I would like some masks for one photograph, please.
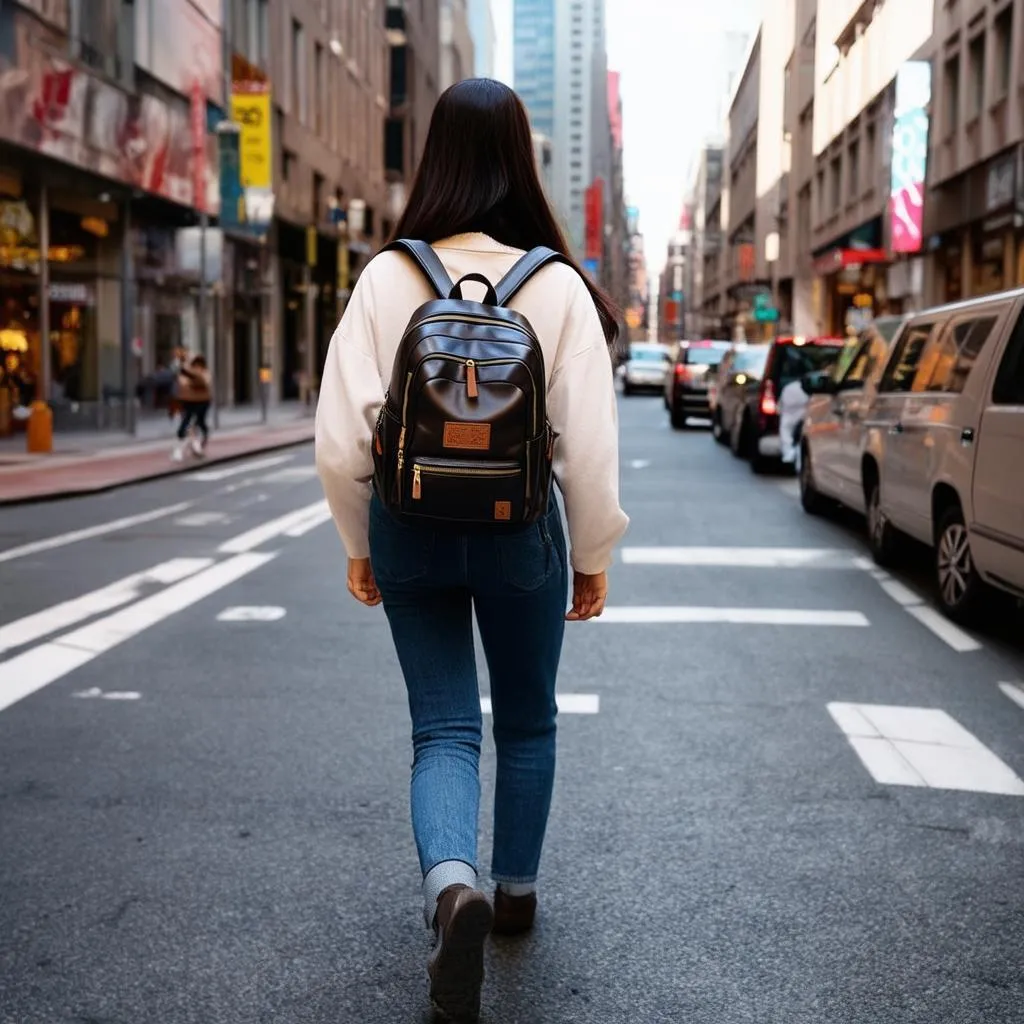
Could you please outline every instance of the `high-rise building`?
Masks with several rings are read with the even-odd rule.
[[[469,21],[474,47],[474,72],[477,77],[493,78],[495,74],[495,59],[496,35],[491,0],[468,0]]]
[[[530,111],[534,129],[552,139],[552,198],[576,250],[583,251],[585,238],[585,195],[595,176],[595,141],[599,139],[597,164],[608,170],[609,155],[604,13],[605,0],[516,0],[514,9],[515,29],[515,86]]]
[[[469,10],[467,0],[441,0],[439,12],[440,47],[440,81],[439,90],[443,91],[458,82],[474,76],[475,46],[471,31]]]

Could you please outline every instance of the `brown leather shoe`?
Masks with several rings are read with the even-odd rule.
[[[450,1021],[470,1024],[478,1019],[484,971],[484,945],[494,920],[493,909],[485,894],[466,885],[456,884],[443,890],[438,900],[438,907],[434,923],[438,938],[437,945],[428,962],[428,973],[430,977],[430,997],[437,1012]]]
[[[499,886],[495,892],[493,933],[508,936],[521,934],[530,930],[533,926],[537,907],[537,893],[514,897],[505,894]]]

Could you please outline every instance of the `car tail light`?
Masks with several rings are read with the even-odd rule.
[[[681,363],[676,365],[675,370],[675,376],[678,381],[683,382],[689,382],[692,378],[690,368],[686,365]]]
[[[769,417],[774,416],[778,414],[778,405],[775,393],[775,389],[773,381],[769,380],[765,380],[762,386],[762,390],[760,402],[760,411],[762,416]]]

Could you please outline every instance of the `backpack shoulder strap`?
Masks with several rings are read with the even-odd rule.
[[[440,299],[447,299],[451,295],[454,285],[437,254],[429,244],[418,240],[399,239],[384,247],[381,251],[400,251],[411,257],[428,280]]]
[[[496,286],[498,305],[505,306],[534,275],[551,263],[559,262],[571,265],[569,261],[564,255],[546,247],[541,246],[533,249],[522,257]]]

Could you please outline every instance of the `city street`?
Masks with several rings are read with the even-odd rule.
[[[905,574],[877,572],[855,522],[805,516],[792,477],[756,477],[703,430],[672,432],[660,397],[620,399],[623,504],[633,522],[613,569],[605,618],[569,627],[560,683],[559,773],[542,873],[538,929],[524,940],[491,942],[482,1019],[490,1024],[735,1024],[953,1024],[1011,1024],[1024,1018],[1024,644],[1021,618],[969,635],[937,614],[916,558]],[[346,594],[344,556],[314,472],[311,445],[92,496],[0,509],[0,1024],[418,1024],[429,1019],[419,878],[408,815],[409,726],[405,695],[382,610],[363,609]],[[493,748],[488,736],[482,772],[486,798],[493,792]],[[480,850],[485,886],[491,827],[484,814]]]

